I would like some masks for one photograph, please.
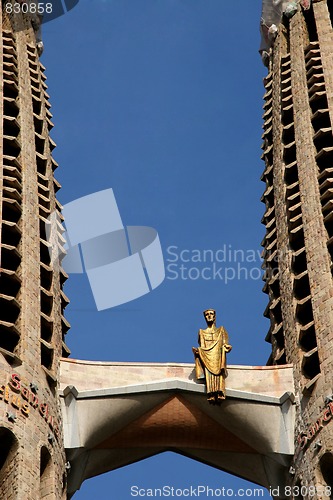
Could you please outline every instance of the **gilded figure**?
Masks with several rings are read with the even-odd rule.
[[[223,326],[216,328],[216,312],[212,309],[208,309],[203,312],[207,325],[207,329],[200,329],[198,335],[198,348],[192,347],[195,358],[195,373],[198,380],[205,380],[209,404],[220,404],[225,397],[225,378],[227,377],[226,354],[231,351],[232,347],[229,343],[228,333]]]

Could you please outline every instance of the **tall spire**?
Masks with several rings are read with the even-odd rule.
[[[8,2],[2,4],[0,49],[1,81],[2,90],[0,132],[2,139],[0,201],[1,225],[0,324],[0,355],[1,371],[0,394],[1,402],[0,429],[5,445],[1,451],[1,459],[5,465],[1,470],[0,498],[62,498],[66,489],[59,479],[65,476],[65,458],[63,448],[61,414],[57,391],[60,356],[70,353],[63,340],[69,325],[62,315],[68,300],[61,289],[67,275],[60,269],[53,268],[50,259],[49,244],[46,240],[46,228],[50,213],[62,209],[54,195],[60,187],[52,174],[57,165],[52,156],[52,151],[55,145],[49,135],[52,125],[44,67],[39,59],[40,46],[38,16],[11,12]],[[27,434],[35,437],[25,440]]]
[[[265,168],[262,178],[266,185],[263,200],[266,206],[263,222],[266,226],[266,235],[263,241],[265,261],[266,279],[264,290],[269,296],[269,303],[264,314],[270,319],[270,329],[266,338],[272,345],[270,364],[293,363],[296,395],[299,401],[295,436],[296,451],[289,479],[290,483],[296,485],[310,481],[319,486],[332,483],[332,471],[329,480],[325,475],[325,464],[333,460],[333,433],[331,427],[319,424],[316,434],[317,449],[307,433],[321,415],[325,404],[323,396],[332,394],[331,372],[333,367],[333,290],[332,271],[333,241],[333,198],[332,163],[333,141],[332,129],[333,117],[333,58],[332,7],[325,0],[315,2],[310,9],[303,9],[299,3],[293,17],[283,17],[270,48],[269,72],[265,80],[263,152]],[[308,435],[307,444],[303,446],[302,433]]]

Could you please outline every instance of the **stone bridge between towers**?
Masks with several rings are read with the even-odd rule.
[[[210,405],[206,400],[205,386],[195,380],[193,364],[173,363],[142,363],[98,362],[69,359],[62,359],[61,364],[61,385],[60,390],[64,427],[65,447],[71,469],[68,479],[69,498],[78,490],[85,479],[116,469],[165,451],[173,451],[268,488],[283,484],[294,452],[294,431],[295,409],[293,376],[291,365],[269,367],[255,366],[228,366],[227,399],[219,406]]]

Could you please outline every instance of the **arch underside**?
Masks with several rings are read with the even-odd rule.
[[[192,366],[182,373],[183,377],[158,378],[159,373],[151,373],[151,379],[140,384],[109,387],[106,376],[104,388],[94,389],[86,383],[85,390],[78,390],[79,379],[74,376],[75,386],[66,386],[62,394],[66,452],[72,468],[69,477],[69,495],[73,494],[85,479],[113,470],[166,451],[172,451],[261,485],[267,488],[282,484],[293,453],[294,409],[291,379],[280,379],[278,369],[262,371],[259,377],[266,379],[266,383],[257,384],[255,372],[251,372],[253,388],[257,391],[262,386],[262,394],[250,391],[249,378],[246,382],[247,390],[239,386],[242,377],[235,373],[229,375],[230,381],[226,400],[219,406],[210,405],[206,399],[204,386],[195,382],[191,376]],[[272,382],[277,386],[267,393]],[[108,366],[110,372],[115,373],[115,367]],[[146,377],[150,369],[145,367]]]

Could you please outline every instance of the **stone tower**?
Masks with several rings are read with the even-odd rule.
[[[266,339],[272,343],[271,367],[231,368],[228,383],[227,402],[217,418],[203,397],[204,388],[192,380],[193,365],[155,366],[60,360],[70,354],[63,337],[69,327],[62,313],[68,301],[62,290],[66,275],[61,268],[52,265],[48,232],[50,215],[61,211],[55,195],[60,186],[52,174],[57,165],[52,158],[53,142],[49,136],[52,125],[43,65],[38,61],[42,46],[39,36],[39,16],[11,12],[11,4],[2,2],[0,53],[1,89],[0,264],[0,499],[66,499],[67,472],[65,448],[72,467],[68,482],[69,497],[77,490],[85,479],[170,448],[266,486],[276,477],[276,485],[298,487],[280,498],[331,498],[327,486],[333,488],[333,272],[333,0],[274,1],[274,16],[281,6],[281,17],[275,22],[268,22],[263,58],[270,68],[265,80],[264,129],[265,190],[263,198],[267,208],[263,220],[267,229],[263,244],[265,261],[265,291],[270,295],[266,313],[272,323]],[[294,406],[296,406],[295,453],[286,436],[294,427]],[[220,439],[212,439],[207,421],[219,425]],[[193,449],[197,434],[206,431],[201,449]],[[87,407],[92,408],[96,418],[93,422],[85,417]],[[135,392],[135,413],[131,406],[130,390]],[[263,0],[265,10],[273,5],[273,0]],[[291,369],[293,373],[296,404],[292,394]],[[61,240],[61,225],[58,238],[52,240],[54,248]],[[113,426],[114,408],[120,413]],[[258,408],[262,424],[257,430]],[[184,441],[184,423],[187,418],[187,433]]]
[[[11,14],[11,3],[2,2],[1,21],[2,31],[0,43],[1,86],[0,115],[1,154],[0,199],[1,224],[0,325],[0,470],[0,499],[66,498],[66,473],[60,404],[58,397],[59,358],[70,354],[63,340],[69,325],[62,315],[68,300],[61,289],[67,275],[61,270],[50,267],[49,243],[45,240],[49,214],[61,210],[54,194],[60,187],[52,174],[57,165],[50,155],[55,145],[49,135],[52,124],[44,68],[39,59],[42,44],[38,37],[40,20],[37,15],[17,13]]]
[[[265,168],[262,179],[267,185],[262,199],[267,207],[262,221],[266,226],[266,235],[263,242],[266,274],[264,290],[270,297],[265,313],[270,320],[270,328],[266,338],[272,345],[272,353],[268,364],[285,364],[290,362],[293,366],[297,409],[295,431],[295,455],[286,480],[290,485],[303,486],[304,494],[293,498],[331,498],[323,488],[327,485],[333,488],[333,426],[332,420],[333,324],[333,136],[333,4],[332,0],[303,1],[280,3],[285,10],[280,25],[265,26],[269,31],[270,46],[264,54],[269,73],[265,79],[263,153]],[[308,493],[305,488],[310,485],[317,487],[316,496]]]

